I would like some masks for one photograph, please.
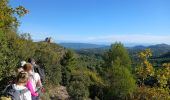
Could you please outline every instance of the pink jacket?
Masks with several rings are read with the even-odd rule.
[[[30,80],[29,79],[26,85],[26,86],[31,93],[32,96],[38,96],[38,93],[35,93],[37,92],[33,90],[33,88],[32,84]]]

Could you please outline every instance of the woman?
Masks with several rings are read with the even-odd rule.
[[[17,82],[13,84],[8,86],[4,91],[4,94],[8,95],[6,96],[10,96],[13,98],[11,99],[22,100],[32,100],[30,91],[25,87],[26,84],[28,80],[28,73],[26,72],[21,71],[17,76],[16,81]]]
[[[32,100],[38,100],[39,93],[38,95],[37,91],[40,90],[38,89],[42,87],[42,85],[39,74],[34,72],[33,71],[33,67],[30,63],[26,63],[28,64],[25,64],[23,68],[25,72],[26,71],[29,75],[29,79],[26,86],[30,91],[32,96]]]

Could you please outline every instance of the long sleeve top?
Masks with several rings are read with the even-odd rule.
[[[26,86],[31,93],[32,96],[38,96],[38,92],[37,94],[36,92],[33,88],[33,86],[30,80],[29,79],[26,85]]]

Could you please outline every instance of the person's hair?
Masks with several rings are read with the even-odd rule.
[[[29,58],[28,61],[30,63],[31,63],[36,61],[32,58]]]
[[[26,83],[28,79],[28,73],[23,71],[21,71],[17,76],[16,80],[18,84],[19,83]]]
[[[23,67],[24,71],[29,72],[31,69],[32,71],[32,65],[29,63],[25,64]]]

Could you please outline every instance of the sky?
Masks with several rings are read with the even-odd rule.
[[[124,43],[152,44],[166,43],[170,45],[170,0],[10,0],[11,6],[15,7],[19,5],[22,5],[29,10],[29,14],[28,14],[22,18],[20,18],[21,24],[18,30],[21,33],[30,33],[34,41],[44,40],[47,37],[52,37],[54,41],[59,42],[73,42],[90,43],[103,44],[112,43],[118,41]]]

